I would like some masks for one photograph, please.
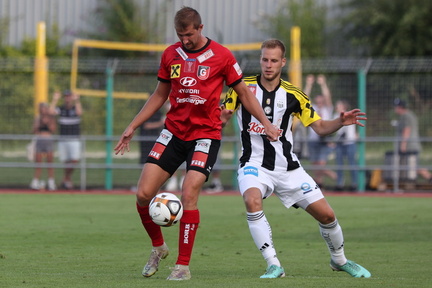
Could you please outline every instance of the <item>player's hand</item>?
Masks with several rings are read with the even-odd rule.
[[[326,83],[326,79],[324,75],[321,74],[317,76],[317,83],[320,85],[325,85]]]
[[[306,84],[311,85],[313,85],[314,81],[315,83],[315,79],[314,75],[310,74],[308,76],[307,74],[306,80]]]
[[[225,109],[225,105],[221,105],[219,108],[221,109],[221,113],[220,118],[222,122],[222,126],[223,128],[226,124],[231,118],[234,112],[234,111],[229,109]]]
[[[278,140],[279,134],[278,129],[273,125],[268,125],[270,126],[266,126],[265,129],[266,136],[268,140],[273,142]]]
[[[61,97],[61,93],[57,91],[53,93],[53,100],[58,101]]]
[[[127,127],[125,131],[123,133],[120,139],[116,145],[114,149],[116,155],[120,153],[122,156],[126,150],[128,153],[130,150],[129,144],[134,134],[134,129]]]
[[[341,112],[340,116],[341,124],[344,126],[356,124],[357,125],[364,127],[364,124],[358,121],[363,120],[367,120],[367,117],[363,117],[367,114],[358,109],[353,109],[353,110],[345,112]]]
[[[73,93],[72,96],[72,100],[74,100],[76,102],[80,100],[80,95],[79,94]]]

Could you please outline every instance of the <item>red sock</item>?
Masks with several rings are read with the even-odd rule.
[[[153,222],[149,214],[149,206],[139,206],[137,202],[136,207],[137,205],[137,210],[141,219],[141,221],[152,242],[152,246],[156,247],[161,246],[164,244],[164,240],[163,235],[161,229],[161,227]]]
[[[198,225],[200,221],[200,217],[199,210],[184,210],[183,216],[180,221],[179,242],[179,253],[178,258],[176,264],[183,265],[189,265],[197,229],[198,229]]]

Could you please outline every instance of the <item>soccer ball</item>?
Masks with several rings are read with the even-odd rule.
[[[165,192],[156,195],[151,201],[149,207],[149,213],[152,220],[156,224],[161,226],[168,227],[173,225],[177,223],[181,218],[183,214],[183,207],[181,202],[177,196],[171,193]]]

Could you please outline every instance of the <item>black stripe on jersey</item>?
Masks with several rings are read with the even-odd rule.
[[[263,155],[262,164],[261,166],[269,170],[273,171],[275,167],[276,153],[275,149],[265,135],[260,135],[263,142],[264,151]],[[258,77],[258,83],[262,90],[262,99],[261,105],[266,115],[270,122],[273,122],[274,115],[274,111],[275,91],[277,90],[269,92],[263,87],[261,85]]]
[[[292,113],[300,111],[300,106],[299,102],[296,97],[292,94],[287,92],[286,94],[287,100],[287,108],[282,119],[280,127],[284,131],[282,136],[280,138],[281,143],[282,141],[283,152],[288,164],[287,171],[293,170],[299,168],[301,164],[297,161],[294,161],[291,153],[292,149],[292,144],[287,140],[286,135],[287,131],[292,129],[292,127],[288,127],[289,121],[291,117]]]

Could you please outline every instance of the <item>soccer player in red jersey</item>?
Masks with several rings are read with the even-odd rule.
[[[115,148],[116,154],[123,154],[125,150],[129,151],[129,144],[135,130],[146,121],[169,100],[171,107],[166,116],[165,126],[151,151],[143,168],[137,187],[137,209],[143,225],[151,240],[153,248],[149,259],[142,272],[143,276],[150,277],[157,271],[160,260],[165,258],[169,251],[162,234],[161,227],[152,222],[148,210],[149,203],[163,185],[174,173],[182,163],[186,161],[186,173],[182,187],[181,201],[184,207],[184,213],[180,221],[179,242],[179,252],[175,267],[167,279],[172,280],[187,280],[191,278],[189,267],[195,237],[200,220],[200,216],[197,203],[199,194],[215,163],[220,145],[222,124],[221,117],[220,98],[224,83],[234,89],[238,95],[244,107],[262,123],[267,138],[272,141],[277,140],[277,131],[267,118],[257,100],[242,80],[242,72],[232,53],[226,48],[202,34],[203,26],[199,13],[194,8],[184,7],[175,14],[174,24],[176,32],[180,41],[168,47],[163,53],[158,74],[158,85],[141,110],[126,128]]]

